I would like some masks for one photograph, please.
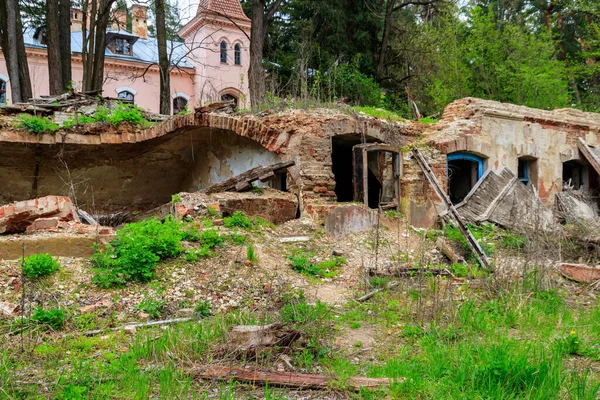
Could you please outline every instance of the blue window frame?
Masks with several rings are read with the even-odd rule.
[[[227,47],[227,43],[224,41],[222,41],[220,45],[220,62],[223,63],[227,63],[227,54],[228,50]]]
[[[474,154],[463,152],[459,152],[455,153],[447,154],[447,161],[462,160],[466,160],[471,161],[477,163],[477,179],[479,179],[483,176],[484,172],[484,159],[481,157]]]

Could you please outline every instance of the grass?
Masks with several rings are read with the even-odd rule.
[[[357,375],[372,377],[403,378],[384,390],[362,390],[353,398],[370,399],[386,398],[529,399],[596,399],[600,385],[600,303],[584,306],[573,305],[558,291],[535,288],[527,281],[515,285],[499,286],[484,292],[459,288],[465,300],[456,300],[456,292],[447,293],[447,297],[430,285],[415,288],[421,293],[417,298],[404,291],[379,293],[370,303],[350,304],[342,309],[333,309],[322,303],[309,303],[301,292],[285,295],[280,309],[268,317],[267,321],[281,321],[303,333],[302,344],[290,350],[291,363],[300,371],[333,373],[342,378],[336,387],[343,391],[345,377]],[[211,363],[229,328],[235,324],[252,324],[264,318],[261,311],[240,310],[210,315],[210,304],[198,303],[195,308],[203,320],[174,325],[166,329],[153,328],[139,330],[133,338],[118,332],[96,337],[65,337],[43,336],[38,342],[30,341],[24,354],[9,345],[0,352],[0,396],[11,398],[49,397],[54,398],[109,398],[118,393],[117,398],[205,398],[202,393],[212,393],[215,398],[245,398],[246,386],[232,382],[213,384],[196,381],[186,372],[189,366]],[[335,348],[333,337],[347,329],[353,330],[364,327],[380,332],[373,349],[366,349],[362,342],[354,340],[346,350]],[[264,353],[260,356],[264,367],[269,368],[279,356]],[[284,396],[286,392],[263,388],[265,396]],[[41,386],[23,383],[26,369],[30,381],[40,382]]]
[[[398,121],[403,122],[407,120],[399,115],[391,111],[382,108],[366,106],[354,106],[351,108],[358,112],[364,113],[368,116],[393,121]]]
[[[314,262],[315,255],[299,249],[293,251],[288,257],[293,270],[299,273],[313,277],[330,278],[336,277],[339,269],[347,261],[342,257],[335,256],[327,260],[319,262]]]

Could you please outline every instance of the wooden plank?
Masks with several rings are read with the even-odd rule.
[[[275,178],[275,174],[273,171],[269,171],[263,175],[259,177],[259,180],[264,183],[274,178]]]
[[[492,267],[486,255],[474,237],[466,226],[461,216],[458,212],[448,196],[442,189],[440,184],[431,168],[417,147],[413,145],[412,150],[412,154],[436,193],[448,211],[448,213],[456,223],[459,230],[467,242],[471,250],[483,268],[488,270],[492,270]]]
[[[587,145],[585,141],[580,137],[578,140],[578,147],[581,152],[599,175],[600,173],[600,160],[591,147]]]
[[[337,377],[329,376],[318,374],[307,374],[292,372],[264,371],[255,369],[247,369],[216,365],[212,365],[201,369],[196,369],[191,371],[195,379],[202,379],[226,381],[232,380],[257,385],[264,385],[303,389],[328,389],[334,384],[339,382]],[[376,388],[390,385],[395,380],[387,378],[376,378],[350,377],[341,382],[349,389],[358,391],[362,388]],[[395,379],[396,382],[404,380]]]
[[[249,189],[251,187],[251,183],[270,173],[274,174],[279,171],[284,170],[296,164],[294,161],[284,161],[282,162],[276,163],[269,166],[262,166],[251,169],[241,174],[235,176],[217,184],[212,185],[202,191],[209,194],[219,192],[235,190],[240,191]]]

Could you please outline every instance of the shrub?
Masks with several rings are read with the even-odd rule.
[[[237,228],[250,229],[253,225],[253,221],[248,217],[246,215],[243,211],[235,211],[231,217],[224,218],[223,223],[225,227],[230,228],[239,227]]]
[[[41,117],[25,114],[19,118],[19,120],[16,127],[26,130],[27,132],[36,134],[48,132],[54,132],[59,129],[59,126],[47,117]]]
[[[206,230],[202,232],[201,239],[202,246],[208,248],[206,249],[211,249],[218,246],[222,245],[225,241],[225,236],[220,235],[216,230],[212,229],[210,230]]]
[[[200,316],[205,317],[209,317],[211,314],[211,305],[209,301],[200,301],[196,304],[195,308],[195,312]]]
[[[51,328],[56,331],[62,329],[64,324],[65,314],[64,310],[56,309],[45,310],[41,308],[37,308],[32,315],[31,319],[41,325],[44,325]]]
[[[42,277],[47,276],[56,272],[60,268],[60,264],[57,259],[53,258],[50,254],[44,253],[40,253],[29,256],[24,259],[23,267],[23,271],[26,276],[31,279],[34,279]]]
[[[166,304],[165,300],[161,300],[150,298],[144,300],[134,308],[137,310],[143,311],[149,315],[151,319],[156,319],[162,316],[164,312],[164,308]]]
[[[168,217],[163,223],[156,219],[152,218],[144,221],[128,224],[117,232],[117,237],[109,245],[102,249],[97,249],[91,260],[96,270],[96,275],[92,281],[102,287],[120,286],[125,282],[130,280],[139,281],[148,281],[153,279],[156,265],[159,260],[176,256],[184,250],[180,242],[190,235],[189,227],[172,217]]]
[[[123,122],[128,122],[134,125],[146,125],[149,123],[145,118],[143,111],[135,104],[130,104],[118,103],[117,106],[112,109],[108,117],[108,122],[113,125],[118,125]]]

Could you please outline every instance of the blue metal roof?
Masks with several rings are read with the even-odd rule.
[[[149,64],[154,63],[158,63],[158,53],[157,40],[154,38],[143,39],[139,37],[133,46],[133,56],[112,53],[107,47],[105,51],[105,57],[108,58],[125,60]],[[167,41],[167,52],[172,54],[171,60],[171,64],[184,68],[195,68],[186,56],[189,51],[184,43],[178,42]],[[35,30],[31,29],[27,29],[24,33],[24,41],[26,47],[39,48],[47,48],[45,44],[40,44],[39,40],[34,37]],[[72,53],[82,53],[82,37],[81,32],[71,32],[71,49]],[[113,31],[109,30],[111,33],[128,37],[137,37],[126,31]]]

